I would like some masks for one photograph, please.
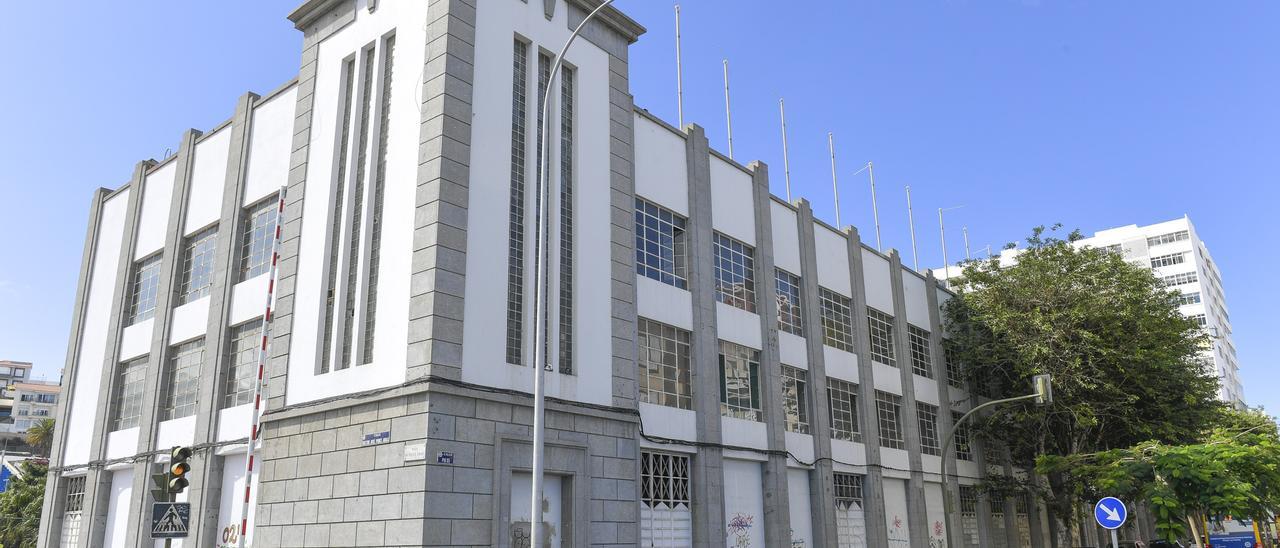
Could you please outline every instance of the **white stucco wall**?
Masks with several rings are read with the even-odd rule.
[[[106,517],[106,527],[103,538],[104,546],[114,548],[124,548],[129,527],[129,509],[132,493],[132,484],[134,473],[133,468],[124,468],[112,471],[110,484],[109,505]],[[89,521],[87,515],[82,525],[82,531],[88,528],[83,524]]]
[[[740,460],[727,458],[723,460],[724,472],[724,496],[725,522],[728,528],[726,535],[728,546],[745,546],[742,544],[734,544],[744,537],[748,542],[747,546],[765,546],[765,525],[763,503],[761,463],[756,461]]]
[[[135,244],[134,260],[141,259],[159,251],[163,248],[165,239],[176,169],[176,160],[172,160],[146,175],[143,185],[143,194]]]
[[[809,476],[811,470],[796,468],[788,468],[787,473],[788,485],[791,548],[808,548],[814,546],[813,541],[812,528],[813,516],[811,508]]]
[[[242,205],[250,205],[278,191],[287,181],[297,99],[297,85],[256,106],[253,110]]]
[[[685,137],[637,113],[633,115],[636,153],[635,174],[635,190],[636,194],[684,216],[689,216],[687,157]],[[510,76],[506,82],[510,90]]]
[[[190,234],[219,220],[228,160],[231,132],[229,126],[203,138],[196,144],[188,196],[184,234]],[[231,227],[219,228],[225,230]]]
[[[712,223],[715,230],[752,246],[757,246],[755,234],[754,221],[753,189],[750,174],[712,154],[709,158],[712,217]]]

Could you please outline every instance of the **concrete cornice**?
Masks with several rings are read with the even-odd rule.
[[[337,6],[343,3],[351,2],[354,0],[307,0],[288,14],[288,19],[295,24],[295,28],[302,30],[309,26],[319,18]]]
[[[645,33],[647,29],[612,5],[602,10],[597,19],[619,33],[630,43],[636,42],[641,34]],[[569,4],[589,12],[601,5],[601,0],[566,0]]]

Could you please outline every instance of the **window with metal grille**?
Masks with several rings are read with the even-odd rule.
[[[894,317],[869,306],[867,310],[869,321],[869,334],[872,359],[896,368],[896,355],[894,343]]]
[[[1170,287],[1198,282],[1197,272],[1193,271],[1163,277],[1161,280],[1163,285]]]
[[[359,133],[357,141],[354,186],[350,226],[348,232],[347,252],[342,331],[338,368],[347,368],[354,365],[357,342],[357,326],[355,316],[357,300],[357,282],[359,275],[360,249],[364,223],[364,200],[367,175],[368,143],[370,136],[370,120],[372,109],[372,95],[375,51],[371,45],[362,51],[363,59],[361,66],[361,103],[357,129]]]
[[[227,367],[223,407],[228,408],[252,402],[254,385],[256,381],[259,349],[262,341],[260,320],[254,320],[231,328],[228,343],[226,361]]]
[[[722,415],[746,420],[761,421],[761,411],[759,381],[759,350],[720,340],[720,377],[721,407]]]
[[[833,473],[833,492],[836,510],[837,544],[838,548],[860,548],[866,545],[866,538],[863,490],[863,476],[844,473]]]
[[[931,336],[930,332],[921,328],[908,324],[908,336],[913,374],[928,378],[934,378],[930,342]]]
[[[880,431],[879,436],[881,446],[896,449],[905,449],[905,444],[901,419],[902,397],[897,395],[877,390],[875,393]]]
[[[858,419],[857,394],[857,385],[843,380],[828,378],[828,386],[827,386],[833,439],[855,442],[862,442]]]
[[[952,411],[952,415],[954,428],[953,443],[957,460],[972,461],[973,459],[969,429],[968,423],[960,423],[960,419],[964,414]]]
[[[197,407],[200,372],[204,354],[205,340],[201,338],[171,348],[168,362],[165,373],[165,394],[162,420],[169,420],[194,415]]]
[[[638,380],[640,401],[683,409],[691,409],[690,352],[690,332],[645,318],[638,318],[637,336],[639,376]]]
[[[157,253],[135,263],[132,268],[131,287],[127,320],[126,324],[131,325],[154,317],[157,300],[161,262],[161,254]]]
[[[823,331],[823,341],[825,345],[841,350],[854,352],[853,327],[851,304],[851,299],[819,285],[819,299],[820,319]]]
[[[1149,247],[1182,241],[1189,240],[1189,231],[1184,230],[1178,231],[1147,238],[1147,243]]]
[[[345,207],[345,195],[352,115],[352,106],[355,94],[355,58],[345,60],[342,71],[343,89],[342,112],[338,115],[342,118],[337,176],[334,180],[334,191],[333,214],[329,237],[328,260],[326,266],[326,301],[322,353],[318,369],[320,373],[326,373],[336,368],[332,362],[333,340],[337,307],[337,284],[344,217],[341,210]]]
[[[1154,257],[1150,258],[1150,265],[1154,268],[1176,265],[1185,263],[1186,259],[1186,255],[1185,251],[1180,253],[1176,253]]]
[[[67,483],[62,526],[59,545],[68,548],[74,548],[79,546],[86,481],[86,476],[77,476],[65,479]]]
[[[993,526],[992,535],[992,544],[993,548],[1007,548],[1008,544],[1007,539],[1007,529],[1005,521],[1005,516],[1004,499],[1000,498],[992,497],[988,494],[990,498],[989,502],[991,509],[991,521]]]
[[[1179,305],[1184,305],[1197,304],[1201,302],[1201,296],[1200,292],[1180,294],[1176,299]]]
[[[573,374],[573,333],[574,303],[573,299],[574,241],[574,179],[573,175],[574,139],[574,129],[575,71],[569,67],[562,67],[559,75],[561,84],[560,208],[559,227],[559,325],[558,333],[559,373]]]
[[[374,352],[378,286],[380,271],[380,252],[383,216],[383,205],[385,192],[386,164],[388,145],[395,38],[394,34],[384,40],[382,58],[382,74],[379,113],[379,132],[376,170],[372,195],[373,201],[370,216],[370,235],[367,260],[368,267],[365,284],[365,298],[364,331],[361,349],[362,354],[360,362],[365,364],[373,362]]]
[[[947,380],[949,385],[959,388],[963,388],[965,381],[963,368],[959,361],[958,355],[958,351],[952,341],[944,339],[943,343],[945,366],[946,364]]]
[[[686,229],[687,218],[640,197],[635,198],[635,227],[637,274],[655,280],[683,289],[687,289],[686,254],[687,250]]]
[[[785,426],[787,431],[805,434],[810,433],[810,426],[808,416],[807,371],[802,369],[782,364],[782,372],[784,404]]]
[[[1016,522],[1017,522],[1020,546],[1032,546],[1029,512],[1029,505],[1028,496],[1024,495],[1014,497]]]
[[[961,518],[962,540],[963,546],[975,548],[979,546],[979,536],[977,519],[978,515],[978,500],[976,488],[968,485],[960,485],[959,490],[959,502]]]
[[[776,294],[778,309],[778,326],[779,330],[804,337],[801,302],[801,281],[799,277],[780,268],[775,268]]]
[[[114,402],[115,411],[114,430],[122,430],[139,426],[141,415],[145,380],[149,357],[143,356],[120,364],[118,369]]]
[[[181,280],[179,290],[178,305],[188,303],[208,295],[212,287],[217,235],[217,225],[205,229],[187,238],[184,247]]]
[[[527,112],[528,44],[517,38],[514,42],[510,164],[510,189],[509,198],[507,288],[506,359],[508,363],[520,365],[524,363],[523,359],[525,251],[525,200],[527,163],[526,154],[527,138],[526,134]]]
[[[715,279],[717,301],[751,312],[755,312],[754,259],[754,248],[742,242],[717,232],[713,234],[714,263],[713,268]]]
[[[690,546],[692,542],[692,529],[690,467],[690,457],[665,453],[641,452],[641,519],[640,527],[641,545],[651,547],[679,547]]]
[[[273,195],[245,208],[242,219],[240,265],[239,282],[268,272],[271,265],[271,248],[275,232],[279,205],[277,196]]]
[[[939,433],[939,407],[934,405],[922,402],[916,403],[918,425],[920,430],[921,449],[922,453],[937,456],[941,456],[941,445]]]

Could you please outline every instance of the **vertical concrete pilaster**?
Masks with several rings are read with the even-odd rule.
[[[691,355],[693,387],[693,403],[697,418],[697,436],[699,443],[718,444],[722,443],[719,389],[719,363],[714,277],[711,268],[689,267],[688,286],[692,296],[692,312]],[[687,225],[689,265],[711,265],[713,260],[713,244],[709,144],[702,127],[691,124],[685,127],[689,202],[689,216]],[[692,465],[694,535],[694,547],[724,546],[726,537],[723,494],[723,451],[717,446],[703,446],[693,460]]]
[[[813,213],[808,200],[800,199],[796,202],[801,270],[801,312],[805,329],[806,354],[808,365],[808,394],[812,413],[810,421],[814,447],[815,464],[810,473],[810,498],[814,546],[836,546],[837,539],[831,436],[830,407],[827,395],[827,378],[825,369],[824,344],[818,295],[819,290]]]
[[[915,275],[903,268],[900,254],[895,248],[888,251],[890,267],[890,277],[894,307],[895,352],[897,356],[902,387],[902,408],[901,419],[908,455],[910,474],[906,488],[908,515],[909,537],[912,546],[929,546],[929,526],[922,464],[920,434],[915,392],[914,371],[911,356],[909,326],[903,277]]]
[[[636,339],[637,301],[634,225],[635,198],[634,133],[633,103],[629,88],[627,59],[611,55],[609,64],[610,96],[610,178],[611,260],[610,264],[611,314],[613,323],[612,342],[613,406],[636,410],[638,393],[636,358],[637,354]]]
[[[939,283],[931,269],[926,274],[926,296],[930,317],[930,346],[939,404],[938,431],[942,442],[953,424],[949,378],[946,363],[946,351],[943,343],[945,326],[942,317],[941,305],[938,297]],[[959,485],[957,479],[957,466],[954,450],[946,450],[947,459],[943,464],[948,481],[948,489],[942,495],[950,499],[950,522],[955,531],[946,531],[949,546],[960,546],[959,540],[961,533],[961,519],[959,509]]]
[[[859,373],[858,396],[858,413],[866,455],[867,471],[864,487],[864,511],[866,522],[868,546],[888,546],[888,529],[884,497],[883,476],[874,382],[875,373],[870,354],[869,323],[861,239],[856,228],[851,226],[845,229],[847,244],[852,297],[852,314],[855,324],[854,340]]]

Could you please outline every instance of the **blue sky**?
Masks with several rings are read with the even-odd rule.
[[[787,98],[793,196],[809,198],[821,218],[833,220],[826,133],[835,132],[844,222],[858,225],[868,242],[874,235],[866,177],[851,175],[864,161],[875,161],[885,246],[910,254],[903,185],[913,186],[921,266],[941,265],[936,208],[965,205],[947,215],[950,258],[963,256],[960,228],[967,225],[973,249],[1017,240],[1037,224],[1059,222],[1088,231],[1133,223],[1144,224],[1190,215],[1222,270],[1248,402],[1280,411],[1273,319],[1279,301],[1269,286],[1280,267],[1271,248],[1280,237],[1274,221],[1280,154],[1280,4],[1260,1],[1173,3],[1149,1],[844,1],[783,3],[760,0],[687,1],[682,5],[686,121],[702,124],[715,147],[726,149],[720,60],[731,62],[735,158],[769,163],[775,194],[784,194],[777,99]],[[226,0],[198,3],[142,0],[124,4],[96,2],[14,3],[0,23],[5,82],[0,91],[0,358],[34,361],[37,373],[54,380],[63,365],[91,189],[120,186],[139,159],[163,156],[186,128],[207,129],[228,118],[240,93],[268,92],[297,73],[300,37],[284,17],[299,0]],[[647,0],[617,0],[617,5],[650,29],[631,50],[631,83],[637,104],[674,123],[676,116],[672,3]],[[40,23],[58,11],[56,34]]]

